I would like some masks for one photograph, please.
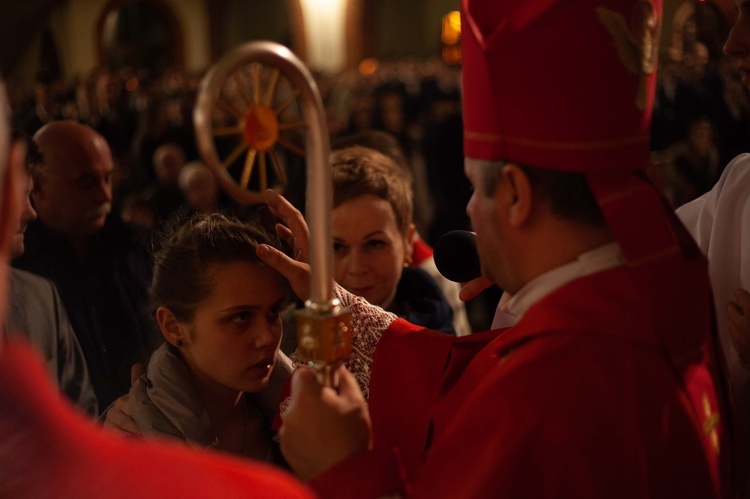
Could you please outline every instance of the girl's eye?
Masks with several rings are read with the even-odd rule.
[[[339,253],[340,253],[346,250],[347,247],[343,244],[336,242],[334,242],[333,248],[334,252]]]
[[[274,322],[278,321],[280,317],[283,310],[285,309],[287,305],[285,301],[281,300],[274,305],[269,311],[268,318],[269,322]]]
[[[249,319],[249,313],[247,312],[240,312],[231,317],[231,321],[236,324],[245,324]]]

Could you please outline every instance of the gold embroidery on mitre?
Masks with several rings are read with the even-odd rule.
[[[464,137],[477,142],[490,143],[503,143],[518,146],[533,147],[539,149],[566,151],[593,151],[603,149],[609,149],[615,147],[625,147],[645,143],[649,140],[648,135],[642,134],[620,138],[595,141],[581,141],[577,142],[569,141],[553,141],[539,140],[510,136],[502,134],[477,132],[469,130],[465,130]]]
[[[646,106],[646,77],[654,72],[656,65],[661,24],[661,19],[657,15],[653,3],[649,0],[643,0],[636,5],[633,16],[633,21],[630,26],[623,15],[615,11],[602,6],[597,7],[596,11],[601,23],[611,35],[619,57],[629,72],[641,75],[635,101],[636,107],[642,112]]]
[[[710,401],[706,393],[702,394],[702,400],[703,410],[705,418],[703,426],[704,435],[710,436],[711,443],[714,449],[718,454],[719,450],[719,439],[717,429],[720,421],[719,414],[713,411]]]

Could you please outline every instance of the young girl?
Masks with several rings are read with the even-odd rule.
[[[256,246],[262,243],[280,247],[278,240],[271,237],[259,226],[240,222],[218,214],[194,216],[168,236],[155,260],[151,297],[157,323],[166,342],[152,354],[145,373],[130,390],[129,410],[141,433],[179,438],[195,448],[211,447],[263,461],[282,462],[271,439],[270,420],[278,404],[281,386],[291,371],[290,361],[278,350],[282,333],[280,312],[290,300],[291,292],[287,281],[274,270],[261,263],[256,255]]]

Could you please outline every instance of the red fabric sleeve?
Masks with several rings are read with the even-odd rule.
[[[363,499],[399,496],[406,497],[405,477],[397,449],[380,449],[361,453],[337,465],[310,482],[310,486],[323,498],[354,498]]]
[[[373,428],[374,443],[377,448],[398,447],[408,477],[413,476],[422,464],[424,457],[424,447],[428,437],[431,407],[455,337],[413,325],[402,319],[397,319],[383,335],[375,352],[370,383],[370,412]]]

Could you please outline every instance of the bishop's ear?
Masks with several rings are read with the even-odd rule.
[[[530,179],[526,172],[519,166],[513,163],[508,163],[503,167],[502,174],[502,180],[499,184],[503,191],[502,195],[505,202],[508,215],[508,220],[512,227],[523,228],[529,221],[532,213],[533,205],[533,192]]]

